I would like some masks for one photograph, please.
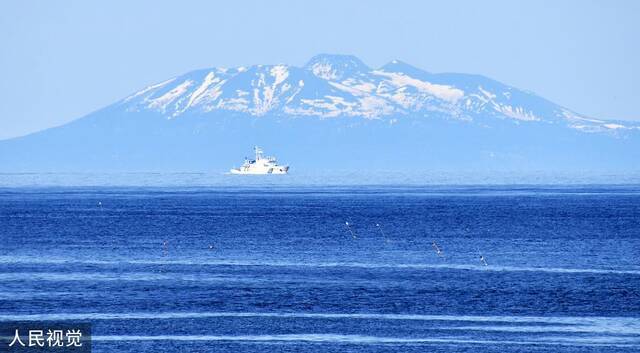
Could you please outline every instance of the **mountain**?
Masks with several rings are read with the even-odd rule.
[[[272,65],[197,70],[147,87],[111,105],[65,125],[18,138],[0,141],[0,172],[42,171],[225,171],[241,162],[256,144],[291,164],[293,170],[447,170],[562,171],[575,170],[618,171],[637,170],[640,157],[640,125],[627,122],[589,118],[533,94],[478,75],[428,72],[396,60],[374,70],[354,56],[321,54],[314,57],[304,66]]]

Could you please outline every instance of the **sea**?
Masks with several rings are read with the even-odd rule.
[[[435,183],[433,179],[401,180],[381,178],[370,183],[346,182],[322,183],[322,179],[216,176],[211,183],[208,175],[143,174],[107,177],[103,175],[0,174],[0,324],[61,322],[91,324],[91,347],[94,352],[558,352],[640,352],[640,184],[592,183],[522,183]]]

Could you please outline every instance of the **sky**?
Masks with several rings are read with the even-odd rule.
[[[317,53],[353,54],[372,67],[379,67],[396,58],[431,72],[455,72],[481,74],[513,86],[531,91],[581,114],[604,119],[640,120],[640,20],[640,1],[560,1],[498,1],[494,0],[472,1],[354,1],[273,1],[47,1],[11,0],[0,2],[0,139],[15,137],[66,123],[99,109],[149,85],[198,68],[284,63],[301,66]]]

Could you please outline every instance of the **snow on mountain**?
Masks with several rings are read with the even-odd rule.
[[[0,142],[0,172],[66,171],[226,171],[255,144],[263,145],[293,165],[294,171],[335,170],[363,171],[367,170],[532,171],[637,171],[640,158],[640,127],[634,123],[588,118],[533,94],[478,75],[427,72],[396,59],[378,68],[370,68],[354,56],[317,55],[302,67],[286,65],[256,65],[248,67],[201,69],[152,85],[119,101],[62,126]]]
[[[351,117],[394,120],[406,115],[431,116],[487,124],[493,119],[511,121],[516,124],[536,122],[562,125],[585,132],[614,132],[639,128],[623,122],[611,122],[585,117],[532,94],[481,76],[451,73],[433,74],[396,60],[376,69],[370,68],[355,56],[322,54],[314,57],[302,68],[286,65],[259,65],[227,69],[217,68],[194,71],[187,74],[146,88],[121,101],[128,111],[150,110],[158,112],[171,119],[187,114],[200,114],[216,111],[242,112],[255,116],[273,115],[298,117],[311,116],[322,118]]]
[[[329,81],[341,81],[356,76],[366,74],[372,70],[359,59],[350,55],[333,55],[321,54],[313,57],[304,67],[306,69],[312,72],[316,76]]]

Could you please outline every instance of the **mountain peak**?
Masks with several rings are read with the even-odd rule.
[[[247,146],[255,143],[279,147],[297,154],[292,160],[301,168],[368,170],[378,168],[403,170],[407,165],[432,170],[443,167],[468,168],[475,163],[478,167],[496,170],[520,169],[524,166],[536,170],[573,166],[576,170],[603,167],[628,168],[637,165],[640,158],[640,125],[627,122],[599,120],[580,115],[531,93],[477,75],[428,73],[397,59],[373,71],[355,56],[322,54],[314,57],[304,68],[286,65],[255,65],[228,69],[212,68],[193,71],[147,87],[112,105],[64,126],[10,141],[0,141],[0,171],[63,171],[66,165],[77,169],[68,171],[107,170],[136,171],[167,167],[171,170],[210,170],[213,160],[215,168],[228,169]],[[598,165],[593,163],[593,155],[605,156]],[[595,133],[608,135],[613,138],[592,137]]]
[[[285,65],[254,65],[248,68],[225,69],[217,68],[198,70],[146,88],[122,100],[128,112],[154,111],[170,119],[189,114],[208,114],[216,111],[261,116],[314,116],[325,118],[357,116],[369,120],[394,120],[401,116],[442,116],[455,120],[478,123],[488,126],[501,121],[511,121],[515,124],[529,123],[560,124],[582,131],[619,133],[640,130],[640,127],[625,123],[611,123],[583,117],[537,96],[479,76],[464,74],[432,74],[399,60],[394,60],[374,71],[355,56],[321,54],[313,57],[304,68]]]
[[[315,76],[332,81],[338,81],[348,76],[352,76],[359,73],[363,73],[371,71],[371,69],[359,59],[352,55],[326,54],[320,54],[311,58],[304,68],[312,72]]]
[[[395,59],[379,68],[381,70],[389,72],[401,73],[406,74],[410,76],[419,76],[429,74],[429,72],[422,70],[400,60]]]

